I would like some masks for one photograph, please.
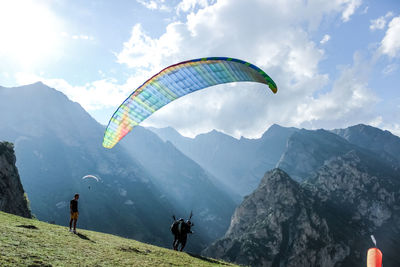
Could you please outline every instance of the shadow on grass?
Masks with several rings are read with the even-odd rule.
[[[147,249],[144,251],[142,251],[136,248],[132,247],[120,247],[119,250],[125,252],[131,252],[135,253],[144,254],[146,255],[150,253],[151,251]]]
[[[52,265],[44,263],[38,260],[36,261],[34,261],[34,263],[27,266],[30,267],[52,267]]]
[[[33,229],[38,230],[38,228],[36,226],[32,225],[17,225],[16,227],[24,228],[29,229]]]
[[[40,259],[35,259],[39,257],[36,257],[38,256],[32,255],[30,257],[33,261],[34,262],[26,266],[31,267],[52,267],[52,265],[41,261]]]
[[[197,255],[192,253],[187,252],[185,252],[189,255],[198,259],[209,262],[210,263],[218,264],[223,265],[229,265],[229,264],[213,259],[208,258],[200,256],[201,255]]]
[[[93,241],[85,235],[84,235],[80,233],[76,233],[77,236],[82,239],[87,240],[91,242],[96,243]]]

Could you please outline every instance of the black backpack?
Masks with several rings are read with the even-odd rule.
[[[179,227],[180,223],[184,222],[181,220],[175,220],[171,226],[170,228],[172,233],[172,234],[177,235],[179,234]]]
[[[179,221],[177,220],[175,221],[174,221],[170,228],[173,235],[177,235],[178,233],[178,227]]]

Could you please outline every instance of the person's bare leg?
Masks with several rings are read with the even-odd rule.
[[[72,225],[73,219],[70,219],[69,227],[71,231],[72,229]]]
[[[74,229],[72,230],[76,231],[76,228],[77,220],[74,220]]]

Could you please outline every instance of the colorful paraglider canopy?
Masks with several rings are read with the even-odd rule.
[[[100,179],[97,177],[93,175],[84,175],[86,176],[82,177],[82,179],[93,179],[97,181],[98,183]]]
[[[368,250],[367,257],[367,267],[382,267],[382,252],[377,248],[371,248]]]
[[[256,66],[244,61],[238,59],[222,57],[211,57],[191,60],[172,65],[164,69],[149,79],[132,93],[118,108],[110,120],[104,135],[103,144],[104,148],[111,148],[116,144],[137,125],[156,111],[167,104],[176,99],[183,96],[201,89],[215,85],[234,82],[256,82],[266,84],[270,88],[273,93],[277,93],[277,87],[274,81],[262,70]]]

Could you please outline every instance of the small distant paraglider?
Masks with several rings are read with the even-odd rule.
[[[93,175],[86,175],[81,178],[83,179],[87,179],[91,178],[96,180],[98,182],[101,180],[97,177]]]
[[[375,247],[368,250],[367,257],[367,267],[382,267],[382,261],[383,255],[381,251],[377,248],[375,236],[371,235],[372,242],[374,243]]]
[[[99,178],[93,175],[89,174],[90,175],[86,175],[82,177],[82,180],[92,180],[92,179],[96,181],[97,182],[101,181],[100,180]],[[91,187],[90,188],[90,184],[88,187],[89,191]]]

